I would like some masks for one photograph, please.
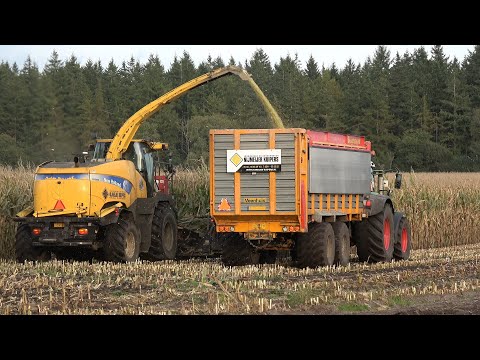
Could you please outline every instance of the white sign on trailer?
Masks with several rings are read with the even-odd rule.
[[[260,150],[227,150],[227,173],[242,172],[276,172],[281,171],[281,149],[264,149]]]

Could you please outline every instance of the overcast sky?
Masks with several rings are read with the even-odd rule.
[[[132,56],[143,64],[147,61],[150,54],[158,55],[162,64],[169,69],[175,55],[181,57],[184,51],[188,52],[196,66],[210,55],[214,58],[220,56],[226,64],[232,55],[237,62],[243,63],[251,58],[256,49],[262,48],[269,57],[272,65],[278,63],[281,57],[298,54],[303,69],[307,60],[312,55],[319,65],[323,64],[327,67],[334,63],[341,69],[350,57],[356,63],[363,63],[368,57],[373,55],[377,45],[0,45],[0,62],[16,63],[21,69],[29,54],[41,71],[54,50],[57,51],[61,60],[67,60],[73,53],[82,65],[89,59],[95,62],[99,60],[105,68],[112,59],[118,66],[124,61],[128,61]],[[468,53],[468,50],[473,51],[474,45],[444,45],[444,53],[452,59],[456,56],[461,62]],[[398,52],[402,54],[407,51],[411,52],[422,45],[387,45],[392,57]],[[429,54],[432,45],[424,45]]]

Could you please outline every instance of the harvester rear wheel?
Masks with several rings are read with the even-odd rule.
[[[335,236],[335,258],[334,262],[336,265],[340,265],[344,266],[348,265],[350,256],[350,234],[349,230],[347,226],[344,222],[336,222],[332,224]]]
[[[357,224],[357,230],[356,242],[357,248],[357,253],[360,261],[373,263],[380,262],[388,262],[392,260],[394,245],[394,229],[393,212],[391,206],[387,204],[382,212],[368,218],[365,224]]]
[[[398,221],[397,218],[397,212],[394,217],[399,223],[395,237],[395,242],[393,256],[396,261],[403,260],[408,260],[410,255],[411,245],[411,228],[409,222],[407,218],[402,216],[402,214],[398,214]]]
[[[295,249],[297,260],[297,267],[304,268],[308,267],[313,268],[321,266],[333,265],[335,258],[335,235],[331,224],[326,222],[318,223],[310,223],[308,233],[302,233],[298,235],[295,245],[296,249]]]
[[[158,203],[155,210],[152,223],[152,229],[151,244],[148,253],[148,257],[153,260],[176,259],[178,245],[177,242],[177,223],[174,211],[168,203]]]
[[[258,264],[260,259],[260,253],[247,242],[240,234],[236,233],[219,233],[218,235],[223,244],[222,253],[222,261],[225,266],[240,266]]]
[[[34,247],[32,244],[33,240],[31,233],[31,229],[28,225],[24,224],[19,224],[16,232],[15,239],[15,251],[16,261],[22,263],[25,261],[47,261],[50,257],[50,253],[41,248]]]
[[[140,231],[133,221],[132,216],[121,216],[116,223],[107,226],[103,249],[106,260],[114,262],[132,262],[138,260],[140,249]]]

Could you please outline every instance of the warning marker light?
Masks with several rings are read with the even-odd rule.
[[[227,199],[226,198],[222,198],[219,205],[217,207],[218,211],[231,211],[231,206]]]
[[[78,234],[81,235],[88,235],[88,229],[86,228],[79,228],[78,230]]]
[[[65,207],[62,201],[61,200],[57,200],[57,201],[54,207],[54,210],[64,210],[65,208]]]

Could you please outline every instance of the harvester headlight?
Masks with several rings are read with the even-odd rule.
[[[235,227],[234,226],[230,226],[230,231],[233,232],[235,231]]]
[[[283,232],[287,232],[288,231],[288,227],[287,226],[283,226],[282,229]]]

